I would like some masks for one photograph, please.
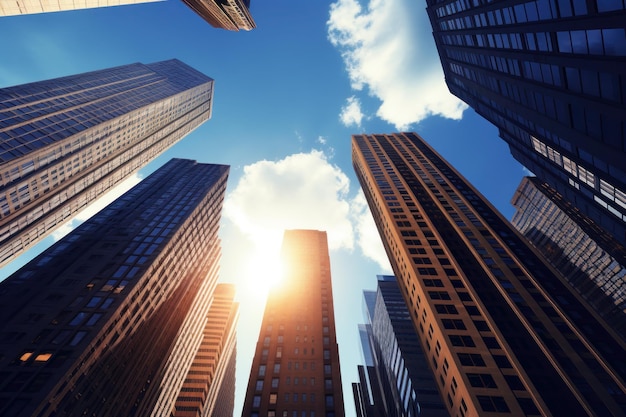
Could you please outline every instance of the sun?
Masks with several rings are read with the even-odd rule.
[[[268,247],[261,247],[257,246],[254,251],[250,255],[246,261],[246,276],[247,288],[252,291],[258,292],[258,295],[266,295],[272,287],[279,285],[283,279],[284,273],[283,265],[278,248]]]

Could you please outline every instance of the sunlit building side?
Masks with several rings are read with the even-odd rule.
[[[42,239],[112,188],[147,164],[209,118],[212,110],[213,80],[178,60],[170,60],[149,64],[138,63],[0,89],[0,267]]]
[[[236,331],[239,304],[234,302],[235,286],[231,284],[218,284],[213,294],[213,301],[207,315],[203,338],[188,372],[176,402],[173,417],[226,416],[233,416],[235,388],[234,372],[236,352]]]
[[[221,253],[218,231],[229,168],[223,165],[201,164],[188,160],[173,159],[0,284],[0,415],[16,417],[27,416],[96,415],[104,417],[169,415],[202,339],[218,276]]]
[[[626,342],[626,249],[611,235],[598,226],[547,184],[534,177],[524,177],[516,191],[511,203],[517,208],[511,222],[551,263],[567,280],[573,288],[595,308]]]
[[[287,230],[284,234],[281,254],[285,271],[283,280],[270,290],[254,355],[242,413],[242,417],[293,417],[341,417],[345,416],[340,371],[338,348],[336,338],[329,253],[326,232],[311,230]]]
[[[354,398],[358,417],[417,417],[421,416],[446,417],[450,416],[440,394],[435,380],[428,364],[428,357],[424,354],[407,306],[394,276],[378,276],[378,287],[376,291],[364,291],[367,324],[358,326],[362,337],[362,346],[366,360],[366,367],[359,366],[360,386]]]
[[[0,0],[0,16],[12,16],[28,14],[33,14],[64,11],[104,7],[161,1],[162,0]]]
[[[397,133],[386,135],[355,135],[352,140],[353,163],[424,351],[450,414],[457,416],[494,416],[498,415],[535,416],[583,415],[588,416],[626,416],[626,371],[624,343],[615,333],[545,260],[475,188],[415,133]]]
[[[458,0],[444,1],[427,0],[427,8],[447,84],[451,92],[471,106],[475,111],[498,127],[500,135],[509,145],[512,155],[539,178],[549,184],[583,213],[626,245],[626,57],[626,4],[621,0],[515,0],[504,2]]]
[[[252,17],[249,9],[250,5],[250,0],[181,0],[206,21],[214,27],[234,31],[244,30],[247,31],[254,29],[256,25]]]

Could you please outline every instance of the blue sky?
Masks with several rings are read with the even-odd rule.
[[[250,32],[229,32],[211,27],[178,0],[58,13],[0,18],[0,87],[4,87],[135,62],[148,63],[175,57],[215,79],[213,118],[144,169],[129,184],[137,181],[172,157],[232,165],[222,223],[222,281],[239,283],[238,297],[242,304],[239,330],[238,389],[235,416],[239,415],[258,331],[268,281],[276,272],[270,260],[277,254],[284,228],[310,228],[328,231],[333,276],[335,307],[347,416],[354,415],[350,383],[357,380],[356,368],[359,358],[357,323],[362,322],[362,289],[375,289],[377,274],[390,272],[377,234],[352,169],[350,135],[356,133],[386,133],[402,130],[416,131],[468,178],[509,219],[514,211],[508,203],[525,171],[510,155],[497,130],[447,92],[423,2],[411,0],[266,1],[252,0],[251,11],[258,27]],[[35,251],[0,271],[0,279],[11,273]],[[38,248],[50,245],[52,237]]]

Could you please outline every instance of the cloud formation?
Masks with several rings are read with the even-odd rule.
[[[430,22],[422,3],[411,0],[369,0],[365,10],[357,0],[339,0],[331,5],[328,23],[328,39],[341,52],[353,89],[360,90],[367,88],[369,94],[378,98],[382,102],[377,111],[377,116],[403,130],[431,115],[439,115],[447,118],[460,119],[463,111],[467,106],[448,91],[432,36]]]
[[[359,99],[355,96],[351,96],[346,100],[346,104],[342,107],[340,115],[340,119],[343,125],[347,127],[353,126],[360,127],[362,120],[364,116],[361,110],[361,104]]]
[[[380,263],[382,267],[388,269],[388,262],[383,252],[384,261],[369,239],[378,240],[379,250],[383,248],[363,197],[357,196],[356,200],[349,197],[350,181],[344,172],[338,167],[330,163],[324,152],[315,150],[305,153],[301,153],[290,155],[279,161],[261,161],[245,166],[243,175],[233,190],[227,195],[224,205],[223,216],[228,219],[250,240],[258,247],[272,246],[276,248],[280,246],[284,229],[314,229],[328,231],[329,250],[363,248],[364,255]],[[365,231],[364,227],[370,227],[373,234]],[[371,224],[367,223],[365,216],[370,216]]]

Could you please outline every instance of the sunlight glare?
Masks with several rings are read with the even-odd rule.
[[[271,247],[263,247],[257,246],[255,251],[249,258],[247,262],[246,275],[247,289],[260,295],[266,296],[270,289],[275,286],[280,284],[283,278],[284,272],[282,262],[280,258],[280,252],[279,248]]]

